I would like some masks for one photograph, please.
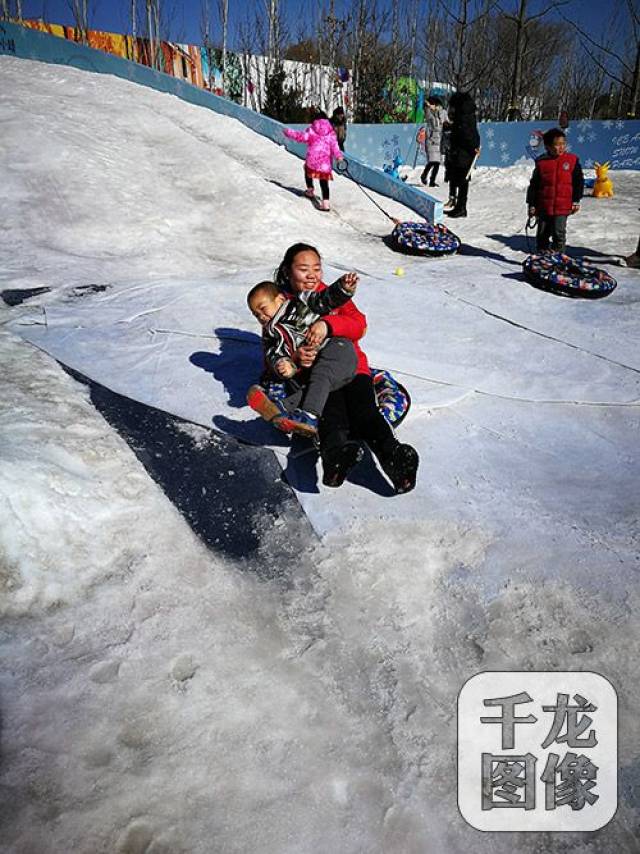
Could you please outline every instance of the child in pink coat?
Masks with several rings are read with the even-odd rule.
[[[320,209],[324,211],[330,211],[329,192],[329,181],[333,179],[332,166],[333,158],[343,160],[343,154],[339,147],[334,128],[324,112],[318,112],[310,126],[304,131],[296,131],[288,128],[284,130],[285,136],[308,145],[304,168],[306,189],[305,195],[310,198],[314,198],[314,179],[319,179],[322,197]]]

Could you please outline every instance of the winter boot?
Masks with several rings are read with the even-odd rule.
[[[456,205],[456,201],[455,197],[450,196],[444,206],[445,209],[449,208],[450,209],[454,208]]]
[[[632,268],[640,268],[640,254],[634,253],[625,257],[626,266]]]
[[[281,430],[312,438],[317,435],[319,419],[317,415],[307,412],[301,409],[296,409],[291,412],[286,412],[280,416],[272,419],[273,423]]]
[[[427,174],[425,170],[421,175],[420,178],[421,183],[424,185],[428,184],[427,183]]]
[[[272,399],[261,385],[252,385],[247,395],[247,401],[250,407],[273,426],[285,433],[294,433],[309,438],[313,438],[317,435],[318,427],[318,417],[299,409],[289,412],[281,399]]]
[[[337,487],[341,486],[350,470],[361,461],[364,454],[362,447],[358,442],[352,441],[347,441],[342,446],[331,449],[322,455],[323,475],[323,484],[332,487]]]
[[[401,494],[410,491],[415,487],[419,458],[417,451],[411,445],[398,443],[394,449],[387,458],[381,461],[382,468],[391,481],[397,494]]]
[[[452,218],[467,217],[467,212],[466,207],[461,207],[457,205],[452,210],[446,211],[447,215]]]
[[[308,198],[312,199],[315,197],[315,193],[313,188],[307,188],[305,191],[304,195]]]
[[[320,203],[320,210],[325,211],[330,211],[330,203],[328,199],[323,199]]]

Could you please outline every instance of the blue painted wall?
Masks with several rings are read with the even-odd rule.
[[[570,124],[566,131],[569,149],[578,155],[584,168],[593,168],[594,163],[610,161],[612,169],[640,170],[640,120],[619,120],[597,121],[581,120]],[[425,164],[424,149],[417,145],[416,138],[420,125],[390,124],[386,125],[349,125],[345,151],[368,164],[382,168],[383,164],[392,162],[395,156],[400,156],[405,164],[412,166]],[[536,155],[544,151],[540,135],[548,129],[557,126],[555,122],[541,122],[479,123],[482,150],[477,165],[495,167],[510,166],[524,159],[532,162]]]

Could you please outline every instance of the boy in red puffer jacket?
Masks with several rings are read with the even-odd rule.
[[[537,216],[538,220],[537,233],[537,251],[548,251],[551,241],[551,249],[564,253],[566,242],[566,229],[567,217],[578,212],[584,188],[583,172],[577,155],[566,152],[566,135],[560,128],[553,128],[543,135],[546,153],[537,159],[527,193],[528,212],[530,217]]]
[[[342,160],[343,154],[339,147],[337,138],[333,126],[324,112],[317,112],[311,125],[304,131],[296,131],[288,128],[284,130],[284,135],[291,139],[304,143],[308,146],[305,161],[305,179],[306,189],[305,193],[309,198],[314,199],[314,179],[319,179],[322,197],[320,209],[324,211],[330,211],[329,190],[329,182],[333,177],[332,169],[333,159]]]

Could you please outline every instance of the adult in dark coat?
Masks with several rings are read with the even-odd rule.
[[[451,126],[450,147],[448,156],[450,185],[450,195],[456,198],[456,205],[447,215],[454,217],[466,217],[469,180],[469,173],[475,157],[480,149],[480,139],[477,127],[475,105],[470,95],[464,92],[456,92],[451,96],[448,109]]]

